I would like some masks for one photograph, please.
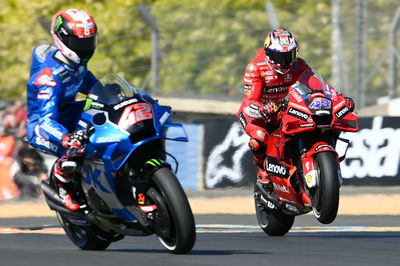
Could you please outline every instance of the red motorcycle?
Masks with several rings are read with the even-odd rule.
[[[281,119],[280,127],[270,133],[267,145],[264,167],[272,182],[257,178],[254,189],[254,193],[257,219],[260,226],[266,234],[273,236],[283,236],[292,228],[295,216],[313,211],[319,222],[326,224],[333,222],[337,214],[339,203],[339,189],[342,182],[339,163],[344,159],[349,143],[347,139],[339,138],[340,132],[345,131],[358,132],[358,120],[356,115],[346,106],[344,97],[329,86],[320,75],[311,71],[307,71],[302,74],[297,82],[289,88],[288,96],[279,106],[279,110],[277,114]],[[338,138],[348,145],[343,156],[339,156],[335,149]]]

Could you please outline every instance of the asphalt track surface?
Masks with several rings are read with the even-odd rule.
[[[342,187],[340,197],[348,199],[340,204],[347,206],[331,225],[322,225],[311,215],[304,215],[296,217],[295,223],[290,232],[284,237],[269,237],[258,227],[255,214],[237,213],[223,214],[216,212],[209,214],[203,214],[201,206],[208,207],[226,196],[236,195],[243,200],[250,200],[248,205],[239,203],[254,212],[254,206],[251,202],[251,190],[233,190],[189,192],[188,195],[195,213],[197,233],[197,241],[192,251],[185,255],[170,255],[161,245],[155,236],[143,237],[127,237],[112,245],[106,251],[82,251],[72,244],[62,230],[52,212],[42,217],[19,217],[15,211],[15,205],[0,204],[0,245],[0,266],[17,265],[138,265],[142,266],[163,265],[227,265],[231,266],[266,265],[400,265],[400,212],[399,205],[400,187]],[[220,203],[224,211],[229,211],[228,204],[238,210],[238,202],[231,199]],[[197,200],[203,197],[207,199],[200,204]],[[364,207],[362,211],[352,213],[351,210],[360,209]],[[11,212],[4,216],[6,209]]]
[[[17,218],[6,218],[0,219],[0,266],[26,265],[152,265],[227,265],[231,266],[256,265],[400,265],[400,216],[338,216],[335,222],[329,225],[320,225],[311,214],[297,217],[291,231],[285,237],[269,237],[258,228],[255,216],[251,215],[195,215],[197,227],[197,241],[192,251],[185,255],[173,255],[165,251],[155,236],[143,237],[126,237],[118,242],[114,243],[105,251],[82,251],[75,247],[63,233],[55,217]]]

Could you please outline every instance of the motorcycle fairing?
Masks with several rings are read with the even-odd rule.
[[[133,125],[129,128],[126,129],[122,128],[110,120],[108,112],[96,109],[90,109],[82,114],[82,119],[84,122],[92,125],[94,129],[94,133],[90,137],[90,142],[86,147],[87,157],[101,159],[105,166],[107,171],[118,171],[135,149],[147,142],[149,142],[160,139],[165,139],[184,142],[188,140],[185,130],[181,124],[169,123],[172,118],[170,107],[158,106],[152,109],[154,113],[154,119],[145,122],[153,121],[155,130],[154,135],[145,139],[139,140],[135,143],[132,143],[130,135],[134,134]],[[100,114],[105,117],[103,124],[92,123],[94,118]],[[174,130],[175,136],[170,137],[167,135],[169,130]]]
[[[288,212],[294,215],[298,215],[310,211],[311,204],[311,200],[302,188],[294,188],[299,186],[299,181],[296,173],[297,167],[288,165],[290,173],[288,178],[283,178],[276,175],[270,175],[270,179],[272,180],[273,186],[274,191],[278,200],[277,204],[284,207],[286,212]]]
[[[296,215],[309,211],[309,209],[304,209],[311,207],[311,200],[305,193],[301,186],[299,178],[296,173],[298,168],[283,161],[283,156],[282,160],[268,155],[264,163],[264,168],[268,173],[273,185],[273,188],[279,202],[274,202],[277,204],[286,208],[285,210],[290,213]],[[280,139],[284,141],[279,146],[283,147],[285,141],[284,137]]]
[[[103,202],[109,210],[122,219],[127,220],[133,222],[137,221],[134,215],[125,208],[118,198],[116,193],[115,182],[116,173],[104,171],[104,165],[96,163],[91,162],[86,160],[83,169],[82,187],[85,194],[88,195],[92,193],[90,191],[94,192]],[[89,204],[95,208],[97,204]],[[103,210],[97,209],[98,212],[103,213]],[[87,198],[89,201],[93,199],[89,196]]]
[[[357,132],[358,130],[358,120],[356,115],[350,111],[346,105],[345,106],[345,101],[343,98],[341,104],[334,106],[333,111],[331,127],[334,130],[342,131]]]
[[[81,116],[80,125],[85,125],[90,133],[89,142],[86,146],[86,154],[82,175],[82,188],[90,201],[89,193],[94,194],[100,205],[106,207],[96,210],[100,212],[110,211],[122,219],[133,222],[139,220],[143,225],[142,211],[134,205],[124,206],[118,197],[116,189],[116,178],[118,178],[118,172],[131,156],[136,149],[144,144],[158,140],[166,139],[178,141],[189,141],[182,125],[171,123],[172,119],[171,107],[161,106],[146,93],[135,89],[134,89],[121,77],[110,81],[111,85],[119,84],[121,95],[126,95],[118,100],[105,94],[110,91],[101,91],[106,87],[107,83],[99,85],[93,89],[89,95],[85,109]],[[175,132],[174,137],[167,134],[170,130]]]
[[[284,134],[295,134],[314,131],[316,127],[328,127],[333,130],[354,132],[358,131],[358,121],[356,115],[351,112],[346,105],[344,97],[331,88],[318,74],[312,72],[307,75],[302,75],[300,79],[293,85],[289,89],[289,103],[285,112],[290,115],[283,116],[282,121],[282,130]]]

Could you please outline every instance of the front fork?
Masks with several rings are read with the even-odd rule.
[[[306,189],[308,195],[312,196],[313,192],[320,181],[320,178],[318,169],[316,159],[317,154],[321,152],[331,152],[335,153],[337,159],[337,168],[339,172],[339,184],[340,186],[343,182],[340,169],[340,165],[339,163],[341,158],[339,158],[337,153],[335,149],[332,145],[327,142],[322,141],[314,143],[308,150],[304,145],[304,141],[300,138],[298,143],[299,143],[300,156],[301,160],[302,173],[300,177],[303,180],[303,184]]]

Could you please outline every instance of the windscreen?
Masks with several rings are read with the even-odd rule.
[[[135,96],[137,92],[135,88],[128,83],[122,76],[118,75],[108,75],[100,80],[91,88],[89,92],[88,97],[98,102],[111,105],[116,104],[120,102],[131,98]]]
[[[325,83],[321,75],[320,75],[316,72],[310,69],[308,69],[302,73],[298,79],[300,88],[304,93],[308,94],[316,92],[319,92],[324,93],[325,89]]]

